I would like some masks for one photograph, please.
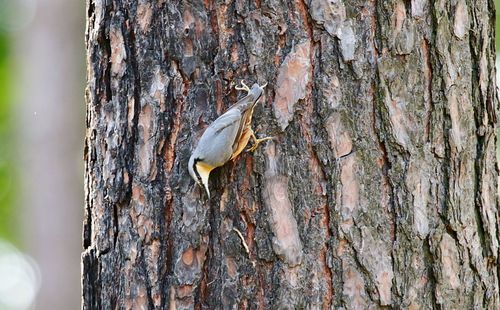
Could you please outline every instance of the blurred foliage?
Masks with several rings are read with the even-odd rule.
[[[18,241],[15,232],[14,214],[15,184],[15,177],[13,129],[13,109],[12,104],[13,94],[12,90],[13,86],[12,78],[13,74],[11,53],[8,35],[4,32],[0,31],[0,239],[4,238],[14,242]]]

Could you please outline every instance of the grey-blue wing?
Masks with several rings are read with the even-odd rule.
[[[260,89],[255,90],[253,86],[252,90],[254,90],[246,96],[241,99],[232,106],[226,113],[234,112],[233,110],[239,111],[240,118],[243,123],[244,120],[243,114],[252,113],[247,111],[253,109],[259,98],[262,93]],[[238,127],[238,131],[236,135],[235,143],[233,145],[233,150],[235,150],[238,145],[237,141],[241,137],[244,124],[240,123]]]
[[[231,106],[226,113],[234,109],[237,109],[242,113],[247,110],[251,108],[255,105],[261,94],[261,92],[255,94],[254,93],[250,93],[236,102],[236,103]]]
[[[196,157],[200,157],[205,162],[215,167],[221,166],[227,162],[231,158],[233,145],[239,130],[241,119],[241,113],[236,109],[229,110],[214,121],[205,131],[202,136],[194,153]]]

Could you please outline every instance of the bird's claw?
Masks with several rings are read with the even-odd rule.
[[[251,146],[247,151],[248,152],[254,152],[256,149],[258,145],[259,144],[255,144]]]
[[[272,140],[274,138],[272,137],[264,137],[266,138],[256,139],[255,138],[254,143],[248,150],[248,152],[252,152],[255,151],[260,143],[268,140]]]
[[[241,80],[241,85],[243,86],[235,86],[235,89],[238,90],[243,90],[249,92],[250,92],[250,88],[244,83],[244,80]],[[266,84],[267,86],[267,83]]]

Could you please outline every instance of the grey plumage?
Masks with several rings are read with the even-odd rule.
[[[198,158],[211,166],[216,167],[222,166],[225,163],[231,158],[232,152],[232,147],[237,135],[241,119],[241,113],[236,109],[231,109],[222,115],[206,129],[192,155],[193,159]]]
[[[189,162],[191,166],[195,159],[199,158],[204,162],[214,167],[218,167],[224,165],[231,157],[241,134],[242,125],[242,115],[249,109],[253,109],[263,91],[258,84],[254,84],[248,94],[236,103],[210,125],[207,128],[200,139],[197,146],[193,152]]]
[[[211,170],[224,164],[239,154],[247,144],[250,138],[253,138],[255,147],[262,141],[271,138],[257,139],[251,128],[251,123],[253,112],[255,105],[261,96],[265,85],[261,86],[254,84],[250,90],[242,81],[243,87],[236,89],[242,89],[248,91],[247,95],[241,99],[208,126],[199,141],[189,160],[188,169],[191,176],[195,181],[206,189],[208,196],[210,196],[208,185],[208,178]]]

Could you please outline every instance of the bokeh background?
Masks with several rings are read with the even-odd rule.
[[[80,272],[81,236],[84,200],[83,189],[83,144],[85,132],[85,105],[84,101],[85,61],[85,0],[0,0],[0,310],[17,309],[80,309]]]
[[[85,105],[84,101],[85,65],[85,0],[0,0],[0,310],[21,309],[80,309],[80,265],[82,220],[84,203],[83,184],[83,144],[85,132]]]

